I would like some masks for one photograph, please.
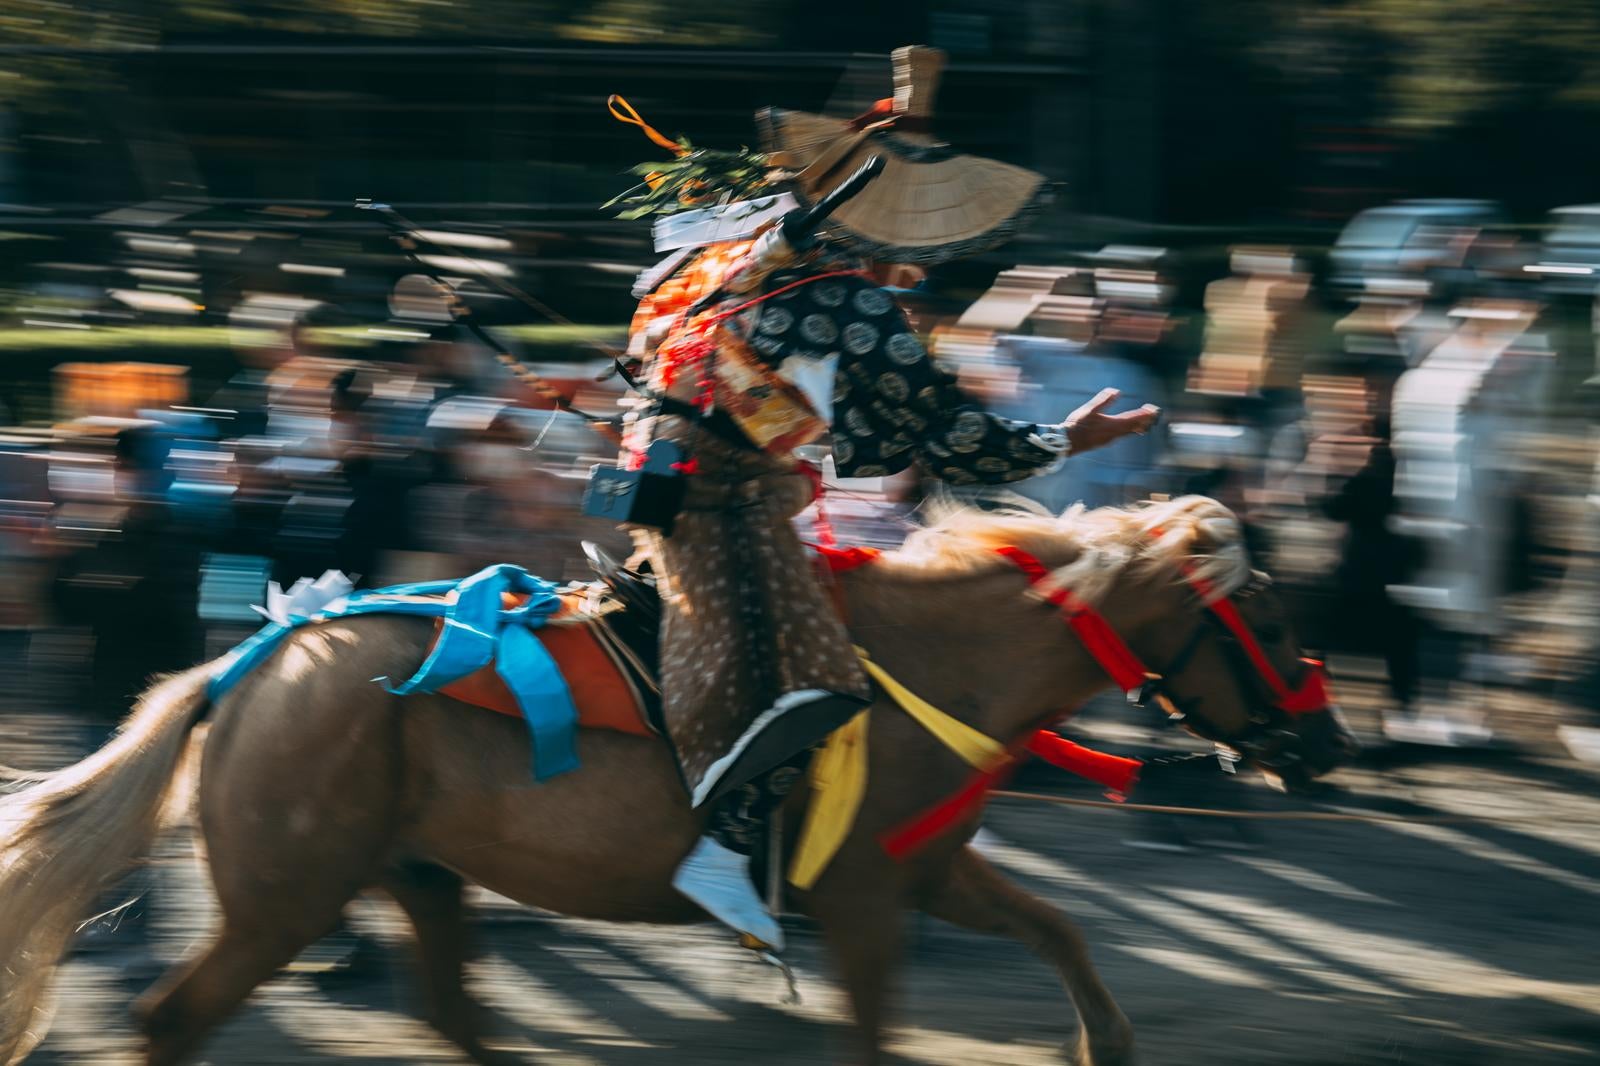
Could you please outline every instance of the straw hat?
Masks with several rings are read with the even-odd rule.
[[[854,120],[840,120],[814,114],[766,108],[755,116],[766,148],[783,165],[800,171],[792,183],[795,195],[809,204],[839,184],[874,154],[884,158],[885,171],[860,194],[835,212],[827,230],[861,254],[883,261],[934,264],[984,250],[1009,239],[1028,213],[1042,202],[1046,179],[1034,171],[957,152],[930,133],[933,100],[945,57],[936,49],[912,45],[893,52],[895,95]]]

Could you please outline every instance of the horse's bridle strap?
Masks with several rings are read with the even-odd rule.
[[[1237,607],[1230,599],[1220,598],[1212,601],[1209,606],[1214,616],[1233,637],[1271,692],[1275,706],[1289,714],[1302,713],[1323,709],[1331,702],[1322,663],[1314,660],[1303,660],[1309,667],[1298,689],[1291,689],[1267,657],[1258,640],[1240,615]],[[1204,593],[1203,583],[1191,577],[1191,583]]]
[[[1225,597],[1212,597],[1210,585],[1185,568],[1185,578],[1206,603],[1214,619],[1233,637],[1272,694],[1274,707],[1292,715],[1325,709],[1331,701],[1322,662],[1303,660],[1309,668],[1298,688],[1291,689],[1274,667],[1233,602]],[[1066,588],[1056,588],[1043,598],[1060,609],[1063,617],[1095,660],[1124,692],[1135,693],[1162,676],[1149,670],[1101,614]],[[1007,545],[994,549],[1018,567],[1032,585],[1039,585],[1051,572],[1035,556],[1018,547]],[[1179,658],[1185,662],[1194,648],[1193,639]]]
[[[1131,693],[1142,689],[1154,676],[1115,631],[1106,618],[1066,588],[1056,588],[1043,598],[1059,609],[1067,625],[1073,630],[1089,653],[1123,691]],[[1014,546],[1006,545],[994,549],[1019,567],[1031,584],[1038,585],[1051,573],[1034,555]]]

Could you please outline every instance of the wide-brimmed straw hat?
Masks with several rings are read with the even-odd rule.
[[[1007,240],[1043,198],[1045,177],[1028,169],[957,152],[931,135],[932,104],[945,58],[937,49],[911,45],[893,52],[894,95],[852,121],[768,107],[756,115],[765,148],[779,165],[799,172],[792,184],[795,195],[809,204],[839,184],[874,154],[883,157],[886,169],[866,189],[834,213],[826,231],[863,255],[882,261],[934,264],[987,249]]]

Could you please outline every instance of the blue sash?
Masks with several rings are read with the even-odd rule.
[[[578,715],[569,690],[553,658],[533,633],[561,608],[557,587],[511,564],[497,564],[460,581],[421,582],[350,594],[337,609],[307,616],[291,615],[287,624],[271,622],[219,660],[207,691],[215,702],[269,656],[292,630],[304,624],[373,613],[399,614],[444,619],[441,632],[429,656],[409,679],[391,686],[387,677],[373,678],[393,694],[430,693],[494,662],[496,671],[515,697],[532,736],[534,778],[539,781],[577,768],[576,736]],[[508,593],[528,595],[527,603],[508,609],[502,608],[502,595]]]

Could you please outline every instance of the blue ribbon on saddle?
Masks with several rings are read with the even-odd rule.
[[[234,648],[220,661],[207,690],[212,701],[217,700],[275,651],[280,641],[299,625],[364,614],[381,613],[443,618],[443,627],[428,657],[410,678],[392,687],[386,677],[374,678],[393,694],[431,693],[490,664],[514,695],[532,736],[534,778],[541,781],[578,767],[576,740],[578,713],[560,669],[534,632],[562,607],[557,587],[512,564],[497,564],[460,581],[423,582],[353,593],[327,610],[308,615],[290,614],[285,623],[273,621]],[[517,607],[504,608],[501,601],[506,593],[529,597]]]

